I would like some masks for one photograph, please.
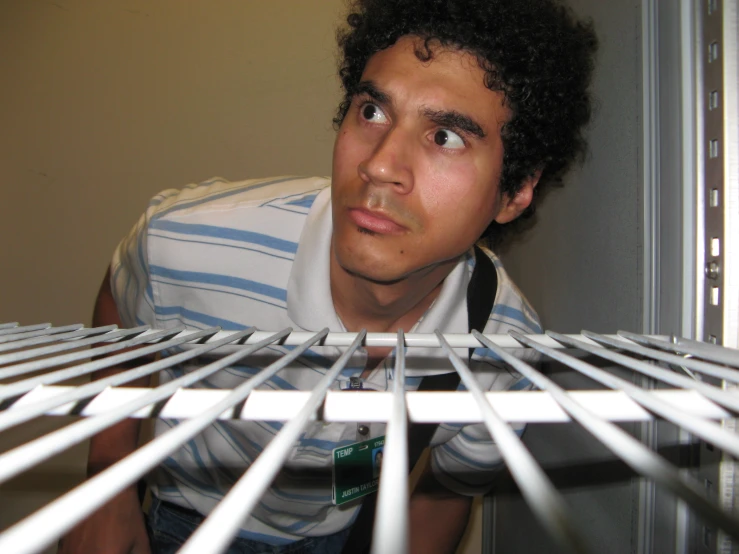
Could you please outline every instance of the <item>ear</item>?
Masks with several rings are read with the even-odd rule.
[[[534,190],[538,183],[541,175],[541,170],[538,170],[535,174],[525,179],[520,188],[512,198],[509,194],[504,194],[499,212],[494,219],[496,223],[503,224],[508,223],[519,217],[530,205],[533,199]]]

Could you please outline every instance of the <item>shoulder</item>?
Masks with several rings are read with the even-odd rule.
[[[541,333],[542,329],[539,316],[506,271],[500,258],[488,248],[481,246],[481,250],[490,258],[496,270],[498,285],[493,308],[485,330],[489,334],[505,334],[510,330],[515,330],[525,333]]]
[[[217,325],[230,329],[241,328],[257,321],[265,328],[285,326],[286,286],[307,216],[317,197],[330,186],[328,178],[276,177],[233,182],[218,178],[187,186],[180,190],[166,190],[154,197],[133,232],[121,244],[114,257],[113,270],[119,297],[138,318],[158,324]],[[139,315],[146,310],[147,318]]]
[[[232,182],[222,178],[215,178],[196,184],[191,184],[179,190],[170,189],[157,194],[150,202],[148,212],[150,219],[178,219],[211,212],[238,211],[250,208],[280,208],[300,213],[307,212],[318,194],[330,185],[330,180],[325,177],[308,177],[282,176],[269,178],[245,180]]]

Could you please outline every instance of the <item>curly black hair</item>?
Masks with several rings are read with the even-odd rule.
[[[590,21],[581,21],[558,0],[353,0],[347,19],[348,27],[339,30],[337,36],[340,49],[339,72],[344,94],[333,123],[339,127],[347,113],[367,62],[374,54],[391,46],[401,37],[411,34],[424,40],[425,48],[416,55],[423,61],[433,58],[434,47],[457,48],[474,54],[485,73],[485,84],[491,90],[503,92],[511,116],[500,132],[505,150],[499,190],[513,196],[526,178],[541,172],[537,194],[550,183],[558,182],[573,162],[582,161],[587,150],[583,130],[591,115],[591,102],[588,89],[593,69],[597,40]],[[493,223],[482,236],[496,243],[511,224],[503,226]],[[533,214],[534,202],[525,215]]]

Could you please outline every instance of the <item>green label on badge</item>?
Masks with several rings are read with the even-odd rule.
[[[382,451],[384,446],[385,436],[376,438],[342,447],[333,450],[333,503],[339,505],[359,498],[376,491],[378,487],[379,475],[382,462]]]

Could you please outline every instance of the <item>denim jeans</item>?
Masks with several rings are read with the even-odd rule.
[[[149,511],[147,526],[152,554],[174,554],[195,530],[204,519],[199,514],[164,503],[154,496]],[[331,535],[319,537],[309,537],[296,542],[280,546],[276,546],[239,537],[235,538],[226,552],[228,554],[340,554],[343,546],[349,534],[350,528]]]

